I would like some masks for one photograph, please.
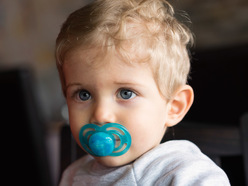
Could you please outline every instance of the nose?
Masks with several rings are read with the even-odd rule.
[[[116,121],[116,117],[114,109],[112,104],[105,100],[105,101],[98,102],[94,104],[94,105],[90,119],[90,123],[97,124],[97,125],[101,125],[109,123],[115,123]]]

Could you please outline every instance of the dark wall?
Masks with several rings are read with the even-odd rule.
[[[201,51],[192,51],[192,63],[191,78],[188,83],[193,87],[195,95],[195,99],[192,107],[184,120],[209,122],[222,124],[239,125],[239,119],[242,114],[248,110],[248,45],[240,46],[218,49],[214,49]]]

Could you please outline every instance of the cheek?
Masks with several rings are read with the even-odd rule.
[[[131,110],[127,115],[126,113],[127,122],[129,126],[129,127],[136,128],[136,129],[140,127],[142,128],[146,128],[149,130],[157,129],[153,127],[155,126],[160,127],[164,127],[166,122],[167,115],[166,106],[157,104],[148,104],[150,105],[143,106],[143,107]]]
[[[138,109],[137,108],[138,112],[132,112],[131,116],[130,114],[127,122],[128,126],[127,127],[131,134],[132,135],[133,143],[138,145],[143,144],[145,144],[149,146],[156,144],[158,144],[161,140],[165,131],[166,113],[166,111],[162,106],[161,109],[154,109],[150,107],[145,108],[143,107],[142,109]]]
[[[79,141],[78,136],[79,134],[79,130],[80,132],[81,127],[87,123],[86,120],[86,119],[85,115],[81,112],[77,111],[78,110],[69,109],[69,120],[71,131],[73,135],[73,136],[78,143]]]

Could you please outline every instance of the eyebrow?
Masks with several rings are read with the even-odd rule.
[[[143,86],[143,85],[137,82],[124,82],[114,81],[114,84],[121,85],[126,85],[139,86]]]
[[[74,86],[83,86],[79,83],[68,83],[70,84],[66,85],[65,89],[66,87],[66,91],[69,87]]]
[[[130,82],[126,82],[114,81],[113,83],[117,85],[126,86],[136,86],[143,87],[143,85],[138,83],[139,82],[133,82],[135,83]],[[65,89],[66,91],[69,87],[74,86],[82,87],[82,84],[80,83],[74,82],[76,83],[69,83],[68,86],[67,84],[65,88],[67,89]]]

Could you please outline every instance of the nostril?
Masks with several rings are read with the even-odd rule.
[[[91,124],[94,124],[98,126],[102,126],[109,123],[111,122],[100,122],[102,123],[98,122],[91,122]]]
[[[89,122],[92,124],[99,126],[101,126],[101,124],[97,122]]]

